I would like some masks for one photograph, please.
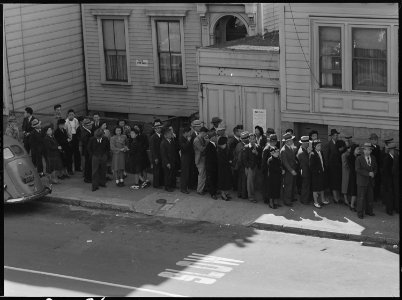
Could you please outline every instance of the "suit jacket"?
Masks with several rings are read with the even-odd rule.
[[[389,153],[385,155],[384,155],[383,159],[382,178],[383,182],[386,183],[392,183],[393,181],[394,174],[393,173],[393,166],[395,157],[395,155],[393,159]]]
[[[242,164],[242,160],[241,158],[243,150],[245,146],[243,142],[238,142],[236,146],[234,151],[234,155],[232,165],[233,165],[235,170],[239,170],[244,167]]]
[[[374,172],[375,177],[377,174],[377,163],[375,158],[372,154],[371,156],[370,154],[371,166],[368,165],[364,155],[361,155],[356,158],[355,165],[356,174],[357,186],[367,186],[370,184],[374,186],[374,178],[369,177],[369,172]]]
[[[290,149],[289,148],[287,145],[284,145],[280,151],[280,157],[284,168],[286,172],[296,171],[297,167],[297,164],[295,152],[294,148]]]
[[[69,146],[67,139],[68,137],[66,128],[61,130],[62,129],[57,128],[54,132],[54,136],[59,145],[61,146],[64,151],[66,151],[66,150]]]
[[[35,129],[30,125],[32,125],[32,121],[37,118],[34,117],[33,115],[31,119],[29,122],[27,117],[24,117],[22,126],[22,130],[24,133],[24,135],[28,135],[26,134],[29,133],[33,131]]]
[[[340,152],[336,143],[334,144],[332,140],[330,140],[327,145],[327,148],[325,152],[324,150],[325,159],[329,169],[334,168],[338,168],[341,170],[342,167],[341,152]]]
[[[375,157],[377,163],[378,169],[381,169],[382,167],[382,159],[381,150],[379,145],[374,145],[373,143],[373,148],[371,154],[372,155]]]
[[[191,140],[189,141],[188,139],[181,135],[179,139],[179,143],[181,155],[181,161],[184,162],[184,161],[189,163],[191,160],[194,152],[193,147]]]
[[[314,150],[310,153],[309,158],[309,171],[312,176],[323,176],[324,170],[322,167],[321,160],[317,152],[317,151]],[[321,150],[321,154],[323,161],[324,169],[325,167],[325,159],[323,154]]]
[[[242,166],[243,164],[245,168],[252,168],[252,169],[258,166],[260,162],[259,157],[259,153],[260,153],[258,149],[256,149],[260,147],[255,147],[255,150],[257,150],[257,154],[253,153],[253,149],[250,145],[246,145],[244,149],[244,155],[242,155],[242,161],[243,159]]]
[[[206,145],[207,147],[205,140],[200,136],[198,136],[194,139],[193,146],[195,154],[195,163],[198,164],[202,163],[203,161],[205,164],[205,153]]]
[[[161,161],[161,157],[160,146],[162,139],[162,135],[159,137],[157,133],[154,133],[151,137],[150,139],[150,143],[149,143],[151,158],[153,164],[155,161],[155,159],[158,159],[160,163]]]
[[[234,167],[234,163],[233,165],[234,159],[234,155],[235,149],[238,143],[242,142],[241,141],[237,139],[233,136],[231,136],[228,140],[228,147],[227,145],[228,151],[228,155],[229,161],[232,161],[232,167]]]
[[[97,138],[93,137],[91,137],[89,141],[87,149],[91,157],[104,157],[106,160],[110,152],[110,143],[108,139],[104,137],[102,137],[101,143],[98,143],[98,142]]]
[[[101,124],[102,120],[101,119],[97,125],[96,126],[95,122],[93,123],[91,131],[92,133],[93,136],[95,132],[95,131],[100,128],[102,123]]]
[[[258,143],[258,145],[262,148],[260,149],[264,149],[267,143],[267,137],[264,135],[263,134],[261,138]]]
[[[177,155],[177,150],[176,145],[174,139],[170,139],[170,143],[167,139],[163,138],[160,144],[160,152],[161,156],[162,166],[165,167],[169,164],[170,164],[172,170],[176,167],[177,161],[176,163]]]
[[[212,173],[218,172],[218,165],[217,150],[217,146],[214,146],[212,142],[208,142],[208,143],[205,150],[206,162],[206,168],[207,172]]]
[[[306,149],[303,149],[301,146],[296,156],[299,162],[299,164],[301,175],[304,178],[309,178],[310,174],[309,155]]]
[[[81,128],[80,141],[81,139],[82,147],[82,153],[85,155],[89,155],[88,148],[89,143],[90,139],[93,135],[92,132],[87,132],[89,131],[84,128]]]
[[[44,150],[44,140],[43,131],[39,132],[36,130],[34,130],[30,133],[29,138],[29,142],[31,149],[31,151],[35,152],[43,152]]]

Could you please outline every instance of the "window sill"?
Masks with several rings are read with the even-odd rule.
[[[364,94],[375,94],[390,95],[393,93],[389,92],[385,91],[386,92],[380,91],[373,91],[355,90],[351,90],[349,91],[340,89],[328,88],[317,88],[313,90],[317,92],[329,92],[348,93],[354,93],[359,94],[357,93]]]
[[[155,84],[154,87],[159,88],[171,88],[186,89],[189,87],[185,85],[179,85],[163,84]]]
[[[110,81],[101,81],[101,84],[104,85],[120,85],[127,86],[131,85],[131,82],[126,82]]]

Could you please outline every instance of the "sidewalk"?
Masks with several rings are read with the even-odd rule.
[[[259,229],[272,230],[348,240],[379,243],[399,246],[399,213],[389,217],[385,212],[385,207],[375,202],[374,208],[375,216],[361,219],[345,205],[330,204],[318,210],[312,205],[303,205],[296,201],[292,207],[283,206],[274,210],[262,202],[261,195],[257,195],[258,204],[234,197],[231,201],[215,200],[206,195],[201,197],[193,191],[188,195],[182,193],[177,189],[172,193],[150,187],[145,189],[133,190],[128,188],[133,182],[133,176],[129,175],[125,181],[126,187],[117,187],[114,181],[109,181],[106,188],[101,188],[95,192],[91,192],[91,184],[84,183],[81,173],[77,173],[69,179],[63,180],[61,184],[53,185],[53,192],[41,201],[56,202],[95,208],[111,209],[126,212],[135,212],[155,216],[160,216],[190,220],[204,221],[218,224],[251,226]]]

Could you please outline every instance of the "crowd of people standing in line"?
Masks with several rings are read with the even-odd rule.
[[[134,174],[134,184],[129,187],[134,190],[151,186],[146,170],[152,167],[154,188],[164,187],[169,193],[176,188],[176,177],[180,172],[180,191],[188,195],[191,189],[202,195],[209,193],[212,198],[231,201],[231,190],[237,191],[237,197],[256,203],[255,191],[260,188],[266,204],[273,209],[281,206],[280,199],[288,207],[298,198],[302,204],[313,204],[317,209],[330,203],[329,198],[335,203],[345,203],[362,219],[365,215],[374,216],[373,203],[381,198],[389,215],[399,211],[399,150],[391,138],[385,140],[385,147],[380,150],[377,134],[371,134],[367,142],[360,146],[352,141],[352,135],[339,139],[339,131],[331,129],[330,139],[325,150],[316,130],[294,142],[293,129],[288,129],[282,137],[282,146],[274,129],[268,128],[265,134],[261,127],[256,126],[254,132],[244,131],[242,125],[237,125],[233,130],[233,135],[228,137],[219,117],[212,118],[212,128],[206,128],[200,120],[194,120],[190,126],[182,128],[177,136],[172,127],[165,125],[157,118],[153,123],[153,134],[149,137],[144,134],[141,125],[128,126],[124,120],[119,120],[111,135],[105,121],[100,120],[99,114],[95,113],[92,119],[76,116],[72,108],[68,111],[66,120],[61,117],[61,105],[54,105],[54,122],[42,128],[40,121],[34,117],[32,108],[26,107],[22,128],[24,145],[40,175],[44,176],[42,156],[46,163],[46,171],[54,185],[73,174],[73,161],[74,171],[83,173],[84,182],[92,184],[92,192],[104,187],[109,179],[108,174],[113,175],[117,186],[123,187],[127,172]],[[10,116],[6,134],[20,139],[15,117]],[[332,197],[327,197],[325,190],[331,191]]]

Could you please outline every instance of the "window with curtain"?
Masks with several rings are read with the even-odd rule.
[[[127,66],[126,49],[125,26],[124,20],[118,19],[103,19],[102,23],[103,40],[104,50],[106,81],[117,81],[128,82]]]
[[[156,21],[157,41],[157,45],[159,64],[159,84],[166,84],[183,85],[182,66],[181,40],[180,27],[180,21]]]
[[[320,87],[329,88],[342,88],[342,69],[341,36],[341,27],[333,27],[319,26],[319,61],[320,83]]]
[[[387,91],[387,30],[384,28],[352,28],[352,88],[355,90],[378,91]]]

